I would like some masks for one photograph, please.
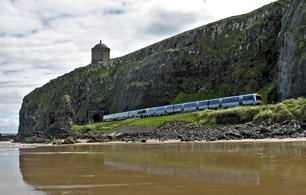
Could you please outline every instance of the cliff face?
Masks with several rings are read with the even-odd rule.
[[[282,19],[289,5],[288,1],[279,1],[263,7],[248,14],[232,17],[185,32],[119,58],[113,59],[114,66],[110,68],[91,66],[80,68],[51,81],[45,85],[33,91],[25,97],[20,112],[20,118],[19,135],[38,133],[54,136],[63,135],[70,131],[72,123],[83,124],[91,121],[91,111],[102,111],[109,113],[167,104],[176,102],[255,92],[272,84],[277,74],[278,47],[277,40],[282,27]]]
[[[294,0],[290,6],[286,14],[283,19],[283,23],[279,40],[279,45],[281,46],[278,64],[277,89],[280,100],[291,98],[304,97],[306,96],[306,0]]]

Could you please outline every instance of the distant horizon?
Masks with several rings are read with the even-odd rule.
[[[1,132],[0,133],[2,136],[11,135],[17,135],[18,133],[19,132],[14,133],[8,132],[10,133]]]

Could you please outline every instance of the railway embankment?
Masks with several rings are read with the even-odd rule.
[[[254,139],[279,138],[297,138],[306,136],[306,99],[299,98],[286,100],[280,103],[271,105],[251,106],[238,107],[226,109],[212,110],[206,110],[195,112],[164,116],[145,118],[137,118],[118,121],[92,124],[81,126],[75,126],[75,132],[78,138],[85,138],[92,142],[99,142],[116,140],[123,141],[145,141],[149,139],[167,140],[176,139],[183,141],[204,141],[227,140]]]
[[[183,113],[172,115],[143,118],[135,118],[119,121],[92,123],[85,125],[75,125],[72,133],[66,135],[68,138],[65,143],[73,143],[78,139],[84,139],[90,142],[129,141],[139,141],[144,142],[147,140],[156,139],[161,141],[174,139],[184,141],[205,141],[228,140],[255,139],[278,138],[291,138],[306,137],[306,98],[300,98],[298,99],[289,99],[277,104],[254,106],[247,106],[215,110],[205,110],[194,112]],[[49,142],[54,141],[57,137],[43,137],[37,134],[29,137],[24,141],[29,142]],[[56,144],[61,143],[57,141]]]

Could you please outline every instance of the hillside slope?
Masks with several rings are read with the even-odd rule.
[[[25,97],[20,112],[20,118],[19,135],[40,134],[60,137],[70,133],[73,124],[84,124],[92,121],[92,112],[101,111],[110,113],[160,105],[176,102],[255,92],[272,85],[277,75],[277,66],[279,46],[278,35],[282,28],[282,20],[291,1],[282,0],[265,6],[248,14],[236,16],[218,21],[180,34],[149,46],[122,57],[114,59],[114,66],[110,68],[91,66],[82,67],[51,81],[40,88],[36,89]]]

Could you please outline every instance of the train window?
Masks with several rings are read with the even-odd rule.
[[[247,96],[243,96],[243,101],[249,101],[254,100],[254,96],[253,95],[249,95]]]
[[[189,104],[184,104],[184,106],[185,108],[196,107],[196,103],[187,103]]]
[[[164,111],[166,109],[163,107],[160,107],[156,108],[156,111]]]
[[[127,113],[125,112],[121,113],[118,114],[119,117],[123,117],[127,116]]]
[[[169,110],[173,109],[173,106],[167,106],[166,109]]]
[[[208,101],[201,101],[200,103],[199,101],[199,106],[204,106],[208,104]]]
[[[226,98],[222,99],[222,103],[226,103],[237,102],[239,101],[239,97],[229,97],[231,98]]]
[[[174,109],[181,109],[182,105],[174,105]]]
[[[136,113],[136,111],[130,111],[129,114],[129,116],[134,116]]]
[[[209,100],[209,103],[207,104],[211,105],[215,104],[219,104],[219,100]]]

